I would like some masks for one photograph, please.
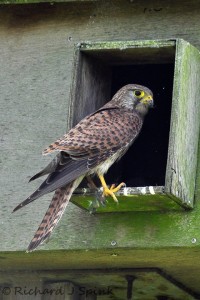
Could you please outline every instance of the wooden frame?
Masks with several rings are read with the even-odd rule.
[[[199,134],[200,108],[199,94],[200,70],[200,58],[199,51],[187,42],[181,39],[175,40],[141,41],[117,42],[87,43],[81,43],[76,46],[75,57],[75,62],[71,95],[71,117],[69,125],[74,125],[86,115],[93,112],[105,103],[105,99],[110,100],[111,80],[111,66],[122,65],[170,64],[174,64],[173,92],[171,106],[171,120],[168,149],[166,149],[167,153],[165,180],[164,184],[158,187],[149,185],[142,187],[135,186],[124,189],[118,194],[126,198],[126,203],[124,206],[124,199],[118,207],[109,201],[106,207],[98,207],[96,212],[130,211],[128,210],[154,210],[192,208],[194,202],[198,144]],[[88,210],[94,195],[89,189],[79,190],[78,191],[79,196],[72,199],[74,203]]]

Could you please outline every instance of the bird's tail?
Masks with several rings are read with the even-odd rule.
[[[83,178],[79,178],[75,180],[63,187],[56,190],[53,197],[48,209],[44,217],[33,238],[28,247],[27,252],[30,252],[34,250],[49,237],[55,226],[56,226],[65,210],[65,209],[68,204],[73,192],[79,184]]]

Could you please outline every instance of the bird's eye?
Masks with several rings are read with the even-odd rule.
[[[135,96],[139,98],[143,97],[144,96],[144,92],[139,90],[135,90],[134,93]]]

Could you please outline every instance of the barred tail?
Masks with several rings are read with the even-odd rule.
[[[30,252],[34,250],[49,237],[55,227],[64,213],[65,209],[68,204],[73,192],[79,184],[81,182],[82,178],[83,177],[79,178],[68,184],[65,187],[59,188],[56,190],[48,209],[40,225],[33,238],[28,247],[27,252]]]

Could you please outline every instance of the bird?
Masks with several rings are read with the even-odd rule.
[[[32,239],[27,249],[27,253],[33,251],[41,244],[48,239],[64,212],[74,191],[85,177],[97,176],[103,188],[103,197],[111,196],[115,202],[119,202],[115,194],[124,184],[123,182],[117,186],[113,185],[109,188],[105,180],[104,176],[113,163],[119,160],[126,152],[133,143],[139,134],[141,130],[145,116],[151,107],[153,107],[153,92],[148,88],[139,84],[127,84],[118,90],[114,95],[110,101],[96,111],[85,117],[74,127],[44,150],[42,154],[45,155],[56,151],[56,156],[45,168],[30,179],[32,181],[44,175],[48,175],[44,181],[35,192],[31,194],[28,198],[15,207],[13,211],[14,212],[40,197],[48,193],[55,191],[48,209],[42,221]]]

